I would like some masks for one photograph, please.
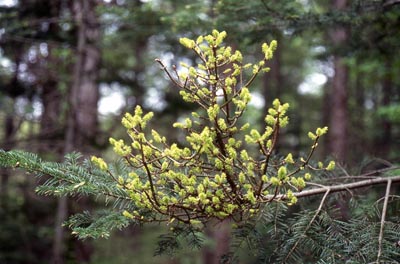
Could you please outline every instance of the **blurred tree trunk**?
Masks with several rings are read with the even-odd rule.
[[[58,86],[59,81],[57,67],[57,59],[54,55],[52,45],[48,45],[47,48],[48,55],[44,58],[45,62],[43,68],[39,70],[38,76],[41,76],[41,98],[43,107],[43,111],[40,122],[40,129],[41,139],[45,139],[47,141],[54,139],[59,130],[60,125],[59,122],[61,111],[62,96]],[[61,11],[61,0],[47,0],[49,8],[48,13],[49,21],[47,33],[50,37],[56,37],[60,35],[60,30],[59,23],[53,18],[59,18]],[[55,149],[51,147],[53,154]],[[43,149],[43,151],[49,151],[49,149]],[[43,146],[48,144],[39,144]]]
[[[133,69],[135,73],[131,86],[134,90],[133,92],[135,96],[135,104],[144,106],[143,105],[146,92],[145,86],[143,82],[143,75],[146,67],[145,66],[145,62],[144,57],[146,53],[148,42],[148,37],[146,36],[147,37],[141,39],[137,39],[137,43],[134,44],[134,51],[136,61],[134,66]]]
[[[12,149],[14,140],[15,130],[14,120],[14,116],[13,112],[11,112],[6,115],[4,119],[4,125],[3,123],[4,132],[3,130],[4,135],[2,147],[4,150],[8,150]],[[9,175],[10,177],[9,171],[5,169],[1,169],[0,195],[0,206],[6,204],[6,202],[8,195],[8,187]],[[12,103],[12,107],[14,107],[14,103]]]
[[[380,127],[382,128],[382,132],[379,135],[377,141],[376,139],[376,144],[375,148],[378,155],[382,158],[388,158],[392,141],[392,123],[386,119],[381,119],[380,122]],[[391,76],[391,62],[390,58],[386,58],[385,73],[384,78],[382,82],[382,96],[380,104],[379,102],[380,107],[390,106],[391,101],[392,96],[393,98],[392,91],[392,86],[393,84]]]
[[[337,160],[342,162],[346,160],[347,156],[348,142],[348,95],[347,91],[348,69],[344,63],[343,58],[336,52],[333,59],[335,73],[332,82],[332,88],[329,96],[330,100],[331,113],[329,127],[330,131],[329,146],[329,151],[335,156]],[[343,26],[337,26],[330,31],[330,38],[336,49],[339,48],[347,41],[348,37],[347,29]],[[332,6],[334,10],[344,10],[347,6],[347,0],[332,0]]]
[[[15,135],[20,126],[15,124],[15,99],[23,94],[23,89],[19,90],[21,88],[19,82],[18,78],[23,48],[19,45],[15,45],[13,52],[15,65],[14,68],[14,73],[10,83],[7,84],[4,90],[9,95],[10,99],[10,105],[6,111],[6,115],[4,119],[4,129],[3,131],[4,135],[2,147],[5,150],[11,150],[15,145]],[[0,186],[0,204],[6,204],[6,200],[8,197],[8,185],[10,174],[8,170],[2,169],[0,172],[1,173]]]
[[[224,263],[221,258],[229,252],[230,230],[230,225],[228,219],[222,222],[216,223],[211,222],[207,228],[206,231],[207,236],[212,240],[213,247],[207,246],[203,249],[202,256],[203,262],[201,263],[208,264],[213,264]]]
[[[322,107],[322,124],[330,124],[331,110],[331,97],[332,79],[330,78],[329,77],[324,89],[322,101],[323,102]],[[328,156],[332,155],[330,147],[330,136],[328,136],[322,138],[324,147],[323,150],[323,156],[327,157]]]
[[[268,66],[272,69],[269,72],[263,75],[263,89],[262,91],[265,103],[264,114],[263,112],[262,123],[264,123],[264,119],[268,112],[268,108],[271,106],[274,99],[279,98],[282,92],[280,89],[283,82],[283,78],[281,70],[281,54],[283,42],[282,39],[281,34],[277,29],[274,33],[274,37],[279,44],[277,49],[274,53],[274,55],[271,61]]]
[[[58,86],[59,82],[57,75],[54,71],[57,64],[56,59],[53,54],[52,47],[48,46],[48,55],[46,64],[48,68],[43,69],[45,73],[42,82],[41,100],[43,106],[43,110],[40,121],[40,137],[39,152],[49,152],[52,154],[57,154],[57,160],[60,156],[62,150],[57,142],[57,140],[61,134],[61,129],[60,118],[62,106],[62,94]]]
[[[97,16],[95,11],[96,5],[96,0],[75,0],[72,4],[72,11],[77,30],[77,45],[72,84],[69,93],[69,108],[64,152],[68,153],[74,150],[79,150],[83,152],[89,152],[87,148],[95,140],[97,131],[97,105],[99,97],[98,85],[97,83],[100,60],[100,52],[97,46],[100,39],[100,30]],[[68,205],[67,197],[59,197],[56,219],[56,228],[54,240],[53,255],[53,263],[60,264],[64,263],[64,232],[62,224],[66,219],[67,215]],[[81,249],[80,254],[76,257],[81,261],[89,261],[90,257],[90,249],[85,249],[86,246],[80,245]]]
[[[356,73],[354,87],[354,95],[355,101],[353,106],[351,112],[356,114],[352,116],[352,120],[351,146],[354,146],[351,157],[352,164],[355,164],[361,162],[360,158],[363,157],[363,152],[370,146],[365,142],[367,142],[365,126],[365,88],[363,82],[364,74],[356,70]]]
[[[144,72],[146,68],[145,56],[148,46],[149,36],[151,35],[145,34],[139,34],[135,39],[135,43],[132,43],[135,62],[133,69],[134,73],[135,73],[131,83],[129,85],[133,89],[133,94],[135,98],[135,105],[139,105],[143,106],[144,101],[144,97],[146,92],[145,86],[143,82],[143,78]],[[134,4],[135,8],[141,9],[144,3],[143,1],[138,0],[134,0]],[[129,27],[128,30],[132,30]]]
[[[61,114],[61,93],[57,88],[58,82],[54,78],[48,77],[42,87],[42,96],[41,96],[43,108],[43,112],[41,116],[40,124],[41,130],[41,137],[46,138],[52,138],[58,127],[60,112]],[[51,51],[48,52],[51,53]]]
[[[100,41],[100,27],[96,13],[96,0],[75,0],[73,3],[73,12],[74,20],[77,26],[78,31],[77,46],[77,56],[74,69],[72,88],[72,96],[76,99],[73,103],[71,113],[77,121],[74,128],[76,136],[76,146],[90,145],[87,143],[93,143],[96,138],[97,128],[98,123],[97,108],[99,97],[99,91],[97,82],[99,74],[100,58],[100,51],[97,45]]]
[[[265,104],[261,118],[260,123],[263,128],[265,125],[265,117],[268,113],[268,110],[272,105],[273,100],[280,97],[283,92],[282,88],[283,84],[283,77],[281,68],[282,64],[281,62],[282,58],[282,47],[283,43],[281,33],[277,28],[274,32],[274,38],[279,42],[278,47],[274,53],[272,60],[269,63],[270,71],[264,74],[262,78],[263,83],[262,86],[262,94]],[[278,140],[275,150],[277,152],[281,151],[282,149],[283,142],[279,141]]]

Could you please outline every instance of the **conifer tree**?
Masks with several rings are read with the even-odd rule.
[[[78,152],[68,154],[63,163],[47,162],[40,159],[37,155],[20,151],[0,151],[0,166],[24,169],[41,177],[48,177],[47,181],[36,189],[39,194],[62,196],[90,195],[104,198],[109,210],[94,213],[86,212],[72,216],[66,223],[78,237],[107,237],[114,228],[122,228],[130,224],[159,223],[170,226],[170,232],[160,238],[158,253],[175,250],[183,239],[193,246],[201,247],[204,238],[202,232],[211,222],[229,220],[233,227],[232,253],[225,256],[226,260],[235,261],[237,249],[244,247],[243,241],[251,241],[252,251],[263,262],[297,263],[307,261],[320,261],[317,263],[340,263],[347,260],[353,263],[363,260],[380,262],[394,260],[400,256],[398,248],[399,216],[392,212],[399,204],[398,197],[390,195],[391,185],[400,181],[400,176],[377,177],[378,172],[344,182],[332,184],[329,175],[335,168],[335,161],[315,162],[312,158],[321,136],[327,133],[328,127],[318,128],[313,132],[309,132],[310,150],[305,156],[294,157],[292,153],[273,154],[282,130],[289,122],[287,115],[289,104],[274,100],[265,118],[265,125],[262,132],[242,120],[251,98],[251,84],[260,73],[269,71],[266,62],[272,58],[277,42],[265,43],[260,47],[264,58],[256,63],[245,63],[242,54],[223,44],[227,32],[214,30],[211,35],[201,36],[196,39],[180,38],[181,44],[198,55],[198,64],[194,66],[181,64],[182,72],[175,65],[170,69],[160,60],[156,60],[171,81],[177,86],[184,101],[198,105],[200,109],[185,120],[172,124],[185,138],[185,142],[171,142],[151,127],[152,112],[144,113],[141,106],[137,105],[133,113],[126,113],[121,122],[132,141],[128,142],[110,137],[110,143],[119,159],[114,162],[106,162],[103,158],[94,156],[85,160]],[[331,197],[336,198],[333,193],[386,183],[386,188],[380,220],[367,206],[360,206],[351,221],[345,222],[335,218],[335,211],[329,207]],[[323,195],[317,209],[306,208],[293,216],[287,213],[290,207],[303,207],[300,198],[318,196]],[[389,197],[394,208],[389,208]],[[354,195],[354,204],[358,201]]]

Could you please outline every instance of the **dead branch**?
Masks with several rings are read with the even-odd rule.
[[[383,184],[388,182],[389,180],[393,183],[400,183],[400,175],[396,176],[388,177],[379,177],[371,179],[350,183],[327,186],[322,187],[318,188],[305,190],[298,192],[292,194],[298,198],[305,197],[326,193],[327,189],[329,189],[331,193],[335,192],[348,191],[346,190],[361,188],[366,187]],[[284,194],[272,195],[272,194],[264,197],[264,198],[272,200],[272,199],[279,200],[285,200],[288,198]]]
[[[392,181],[393,180],[389,178],[387,181],[387,185],[386,190],[384,202],[382,212],[381,220],[380,231],[378,241],[378,246],[377,263],[380,263],[380,259],[382,252],[382,245],[384,228],[386,213],[387,211],[388,199],[390,195],[390,190]]]
[[[307,226],[303,233],[303,236],[305,236],[307,232],[317,217],[321,211],[327,197],[330,192],[330,190],[331,189],[327,188],[318,208],[313,217]],[[299,238],[286,256],[285,261],[286,262],[287,260],[296,248],[300,242],[301,240],[301,238]]]

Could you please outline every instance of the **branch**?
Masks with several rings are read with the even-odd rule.
[[[385,1],[387,2],[383,3],[383,7],[385,8],[396,5],[396,4],[400,4],[400,0],[388,0],[390,1]]]
[[[325,188],[325,193],[322,199],[318,208],[313,217],[305,229],[303,233],[303,236],[305,236],[307,232],[321,211],[326,199],[331,190],[329,189],[331,188],[327,188],[326,190]],[[285,263],[296,248],[301,240],[301,236],[296,242],[289,252],[284,261]]]
[[[176,82],[176,79],[172,77],[171,73],[167,70],[167,68],[160,59],[159,60],[158,58],[154,60],[159,63],[162,69],[167,75],[170,80],[177,86],[181,88],[184,88],[185,84],[184,86],[183,84],[178,82],[177,80]],[[185,83],[186,85],[186,82]]]
[[[386,190],[384,202],[382,211],[381,222],[380,231],[379,235],[378,242],[379,247],[378,248],[377,263],[380,263],[380,259],[382,252],[382,244],[383,238],[384,226],[387,208],[388,203],[388,199],[390,195],[390,189],[392,181],[392,180],[390,177],[387,181],[387,185]]]
[[[351,183],[334,185],[313,189],[293,193],[294,196],[298,198],[311,196],[326,193],[326,189],[330,189],[330,193],[337,192],[345,191],[351,189],[355,189],[365,187],[382,184],[386,183],[390,180],[392,183],[396,183],[400,182],[400,175],[390,177],[382,177],[366,180]],[[263,197],[265,200],[269,201],[272,199],[279,200],[283,200],[287,199],[286,195],[282,194],[276,195],[267,195]]]

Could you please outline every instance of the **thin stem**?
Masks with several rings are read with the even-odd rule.
[[[327,188],[323,197],[318,208],[315,213],[313,217],[305,229],[302,236],[305,236],[307,232],[319,214],[322,209],[323,205],[324,204],[327,197],[331,190],[329,189],[331,188]],[[285,263],[301,241],[301,238],[299,238],[289,252],[286,257],[284,261],[284,263]]]
[[[177,86],[181,88],[185,87],[181,84],[183,83],[179,83],[175,80],[167,69],[167,68],[160,59],[155,59],[155,61],[159,63],[161,65],[162,69],[167,75],[170,80]]]
[[[250,79],[244,86],[245,87],[249,87],[256,78],[262,69],[262,67],[258,67],[260,68],[254,73]],[[264,61],[266,61],[265,58]]]
[[[315,140],[307,157],[298,168],[287,175],[289,177],[296,174],[303,168],[308,164],[315,151],[315,149],[318,143],[318,141],[320,137],[318,135]]]
[[[389,178],[387,181],[387,183],[385,197],[382,212],[381,220],[380,231],[378,239],[378,246],[377,263],[380,263],[380,259],[382,254],[382,245],[383,239],[384,227],[387,209],[388,201],[388,199],[390,195],[390,190],[392,181],[393,180]]]
[[[159,203],[156,194],[152,178],[152,173],[151,173],[147,163],[146,160],[146,158],[144,152],[143,143],[144,142],[140,141],[140,148],[142,160],[142,163],[145,169],[146,173],[147,174],[150,185],[151,191],[154,201],[157,206],[159,206]],[[150,199],[149,199],[150,201],[152,200]]]
[[[387,183],[388,180],[390,179],[392,183],[400,182],[400,175],[399,175],[388,178],[389,177],[382,177],[366,180],[351,183],[334,185],[308,190],[293,193],[294,196],[298,198],[307,197],[325,193],[327,188],[329,188],[331,193],[335,192],[346,191],[350,189],[354,189],[376,185]],[[287,199],[283,193],[278,195],[268,195],[263,198],[270,200],[271,199],[283,200]]]
[[[277,144],[279,134],[280,126],[279,117],[280,119],[280,113],[278,113],[278,115],[276,117],[277,120],[275,124],[273,129],[274,131],[273,133],[272,144],[266,156],[265,165],[264,169],[263,174],[266,174],[269,164],[269,162],[272,152],[275,148],[276,142]]]

